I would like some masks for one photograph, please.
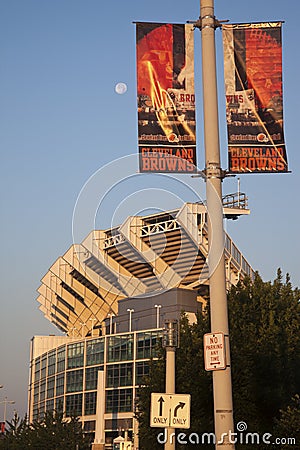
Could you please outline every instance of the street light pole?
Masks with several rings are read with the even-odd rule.
[[[84,328],[86,325],[86,323],[84,322],[80,322],[81,328],[81,335],[82,339],[84,336]]]
[[[93,337],[94,323],[98,321],[97,320],[96,318],[91,318],[89,319],[92,323],[91,332],[91,337]]]
[[[154,305],[156,309],[156,328],[159,328],[159,314],[160,308],[163,306],[161,305],[156,304]]]
[[[132,314],[134,311],[134,309],[131,309],[129,308],[128,307],[127,312],[129,312],[129,332],[133,331],[132,330]]]
[[[70,327],[70,331],[72,331],[72,336],[70,336],[74,338],[75,334],[75,330],[77,330],[77,328],[76,327],[72,327],[71,329]]]
[[[225,238],[223,224],[222,185],[221,185],[224,174],[221,168],[218,119],[218,105],[216,71],[215,36],[216,21],[214,14],[214,0],[200,0],[200,20],[198,25],[201,30],[202,50],[202,71],[204,122],[205,155],[206,165],[205,171],[206,177],[206,190],[208,221],[209,225],[208,229],[209,249],[208,263],[209,269],[210,307],[211,332],[221,332],[225,335],[226,345],[226,369],[213,371],[214,412],[216,443],[216,449],[228,450],[236,448],[229,440],[228,435],[230,431],[234,432],[230,358],[228,318],[225,268],[224,247]]]
[[[6,416],[7,408],[7,404],[15,404],[15,401],[11,400],[8,400],[6,396],[3,401],[0,402],[2,404],[3,402],[4,406],[4,415],[3,420],[5,424],[6,422]]]
[[[113,313],[109,313],[108,316],[110,318],[109,323],[109,334],[113,334],[113,317],[116,315]]]

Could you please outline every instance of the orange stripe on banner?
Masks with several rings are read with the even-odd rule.
[[[166,24],[155,29],[139,41],[137,47],[137,64],[138,70],[137,79],[138,94],[151,95],[151,79],[155,73],[155,80],[159,80],[160,87],[165,90],[172,88],[173,80],[173,30],[171,24]]]
[[[282,54],[281,43],[275,37],[275,32],[279,38],[280,29],[271,29],[273,28],[261,29],[252,28],[245,30],[246,38],[246,67],[248,83],[248,88],[254,88],[260,103],[260,108],[267,108],[272,98],[277,96],[282,98]]]

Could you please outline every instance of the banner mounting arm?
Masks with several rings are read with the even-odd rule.
[[[219,20],[215,18],[216,17],[211,15],[207,15],[203,17],[201,17],[196,21],[187,21],[188,24],[193,24],[195,29],[196,28],[197,28],[201,30],[206,27],[208,27],[216,29],[221,27],[223,23],[227,23],[230,21],[228,20],[223,20],[219,21]],[[202,25],[202,20],[208,18],[209,18],[214,20],[214,24],[211,26],[212,25],[207,25],[204,27]]]

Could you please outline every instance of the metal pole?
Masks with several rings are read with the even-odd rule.
[[[97,320],[96,318],[91,318],[89,319],[92,323],[91,332],[91,337],[93,337],[94,323],[98,321]]]
[[[109,334],[113,334],[115,331],[113,329],[113,317],[116,315],[113,313],[108,313],[108,317],[110,318],[109,321]]]
[[[175,363],[176,347],[178,347],[178,321],[174,319],[175,320],[165,320],[165,328],[163,338],[163,346],[166,350],[166,394],[175,394]],[[165,428],[166,443],[164,445],[164,450],[175,450],[175,428]]]
[[[166,393],[171,394],[175,394],[175,347],[166,347]],[[164,450],[175,450],[175,428],[166,428],[166,442],[164,446]]]
[[[209,226],[209,255],[208,259],[209,271],[211,332],[223,332],[226,340],[226,358],[227,366],[225,370],[213,370],[214,411],[216,444],[215,448],[224,450],[235,449],[234,445],[230,442],[229,433],[234,431],[233,418],[232,391],[230,361],[229,336],[226,285],[224,250],[224,239],[222,193],[221,185],[223,174],[220,164],[220,153],[218,119],[215,42],[215,33],[214,0],[200,0],[200,23],[202,43],[202,63],[204,118],[204,129],[206,164],[206,185],[207,207]]]
[[[155,304],[156,312],[156,328],[159,328],[159,313],[161,306],[162,305],[159,305]]]
[[[81,335],[82,339],[84,336],[84,328],[86,325],[86,323],[80,322],[81,326]]]
[[[5,400],[0,402],[0,403],[4,403],[4,415],[3,420],[5,424],[6,422],[7,408],[7,404],[15,404],[15,401],[11,400],[8,400],[6,396],[4,399]]]
[[[4,422],[6,425],[6,418],[7,404],[7,400],[5,397],[4,406]]]
[[[134,311],[134,309],[127,309],[127,312],[129,312],[129,332],[133,331],[132,330],[132,314]]]

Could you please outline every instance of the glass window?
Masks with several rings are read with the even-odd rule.
[[[57,372],[61,372],[65,370],[65,363],[66,353],[65,346],[61,346],[63,347],[58,348],[57,355]]]
[[[64,373],[63,373],[56,376],[56,396],[59,396],[64,394]]]
[[[33,409],[33,420],[37,420],[38,418],[38,407],[36,404]]]
[[[131,360],[133,357],[133,334],[123,336],[110,336],[108,339],[108,362]]]
[[[73,415],[74,416],[81,416],[82,414],[82,394],[74,394],[70,395],[66,395],[66,416],[69,417]]]
[[[36,404],[39,400],[39,383],[37,382],[35,383],[34,384],[34,395],[33,399],[34,397],[33,403],[34,401],[34,405],[36,405]]]
[[[126,363],[124,364],[120,364],[108,365],[107,368],[107,387],[131,386],[133,385],[133,364],[131,363]]]
[[[86,364],[87,366],[99,364],[103,364],[104,362],[104,338],[100,338],[102,339],[98,339],[92,340],[87,342],[86,355]]]
[[[45,400],[46,388],[46,380],[45,380],[41,382],[40,389],[40,401]]]
[[[45,401],[44,401],[40,403],[38,410],[38,418],[41,419],[44,417],[45,407]]]
[[[54,399],[50,399],[52,400],[47,400],[46,403],[46,411],[53,411],[54,409]]]
[[[93,390],[97,389],[98,373],[99,370],[103,370],[103,366],[98,366],[96,367],[88,368],[86,369],[85,386],[85,390]]]
[[[83,369],[79,370],[76,370],[68,372],[67,373],[66,391],[67,393],[74,392],[82,391],[83,389]]]
[[[85,394],[85,407],[84,412],[85,410],[85,415],[91,415],[96,414],[96,405],[97,393],[95,392],[89,392]]]
[[[47,398],[51,398],[54,397],[54,391],[55,381],[55,377],[50,377],[49,379],[48,377],[47,388]]]
[[[144,376],[148,375],[149,371],[149,365],[148,361],[144,361],[140,362],[137,362],[136,365],[136,385],[139,385],[143,383],[143,380]]]
[[[54,350],[48,353],[48,376],[51,375],[55,374],[56,356],[56,350]]]
[[[35,371],[34,381],[38,381],[40,378],[40,357],[38,357],[37,359],[36,357],[35,364],[35,368],[34,373]]]
[[[62,396],[55,398],[55,410],[58,412],[63,412],[64,410],[64,397]]]
[[[68,360],[67,367],[68,369],[73,368],[82,367],[83,365],[84,351],[84,344],[85,343],[81,342],[79,343],[69,344],[68,347]]]
[[[91,432],[95,431],[96,427],[96,421],[94,420],[90,421],[85,421],[84,424],[84,431],[87,432]]]
[[[127,412],[132,411],[132,389],[115,389],[106,391],[106,413],[117,412]]]
[[[149,358],[157,356],[156,347],[159,338],[161,334],[161,332],[154,331],[154,332],[150,331],[152,332],[138,333],[136,347],[137,345],[137,353],[136,358],[139,359],[149,359]]]
[[[47,370],[46,372],[47,368],[47,354],[43,356],[41,362],[41,379],[46,378]]]

